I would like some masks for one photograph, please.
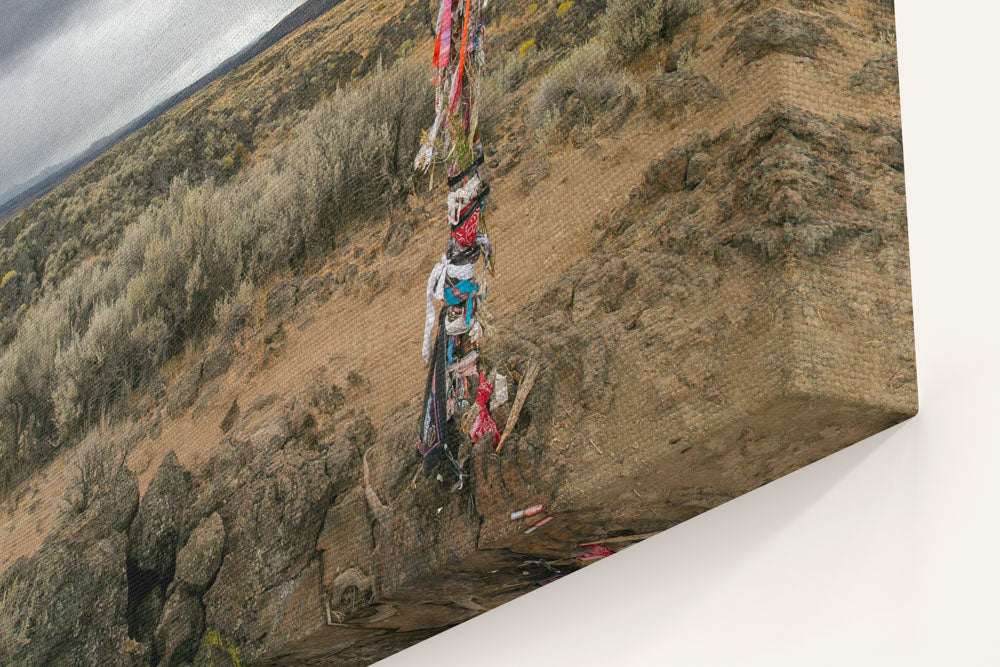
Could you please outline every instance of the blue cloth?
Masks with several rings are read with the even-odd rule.
[[[451,288],[445,288],[444,293],[446,303],[453,306],[462,304],[466,299],[453,296],[452,289],[456,290],[463,295],[468,296],[476,293],[478,289],[478,285],[473,280],[463,280]]]

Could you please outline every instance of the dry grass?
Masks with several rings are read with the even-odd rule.
[[[148,387],[166,359],[183,350],[186,342],[209,331],[218,317],[227,318],[227,327],[246,316],[252,288],[276,272],[308,259],[307,250],[324,252],[354,221],[373,217],[413,190],[410,160],[431,110],[431,92],[425,76],[414,67],[377,68],[372,75],[339,92],[302,119],[295,139],[224,186],[210,180],[193,186],[184,178],[175,179],[163,201],[148,208],[124,233],[121,241],[104,263],[83,263],[27,315],[11,345],[0,355],[0,488],[6,488],[50,459],[59,446],[78,438],[104,415],[121,419],[129,396]]]

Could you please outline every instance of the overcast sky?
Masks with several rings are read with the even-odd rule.
[[[304,0],[49,0],[0,0],[0,202],[6,201],[17,189],[44,169],[73,157],[98,139],[109,134],[195,80],[268,30]]]

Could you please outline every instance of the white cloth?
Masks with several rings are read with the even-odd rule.
[[[482,182],[477,174],[468,181],[465,186],[450,192],[447,199],[448,213],[449,226],[453,227],[458,224],[461,212],[482,190]]]
[[[444,300],[445,278],[449,277],[460,281],[472,279],[475,273],[475,264],[455,265],[450,264],[445,253],[432,270],[428,280],[426,291],[426,303],[424,337],[422,347],[422,355],[425,362],[430,362],[432,336],[435,316],[434,309],[434,300]]]
[[[505,404],[508,400],[508,384],[506,376],[497,373],[493,383],[494,387],[489,406],[491,411]]]

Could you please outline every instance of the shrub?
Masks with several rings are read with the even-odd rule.
[[[107,428],[100,428],[98,432],[98,438],[88,446],[78,451],[70,465],[70,476],[64,495],[64,501],[68,510],[77,514],[83,513],[98,496],[106,492],[110,485],[115,483],[124,465],[125,453],[123,449],[116,446],[107,436]]]
[[[541,126],[564,113],[572,100],[579,102],[574,113],[583,115],[572,122],[593,123],[599,115],[623,98],[634,99],[637,95],[637,86],[629,75],[611,66],[607,47],[599,41],[592,41],[575,49],[544,77],[535,93],[532,103],[532,111],[536,127]]]
[[[215,327],[225,335],[232,335],[248,323],[255,291],[252,282],[244,280],[236,290],[216,303],[214,311]]]
[[[480,133],[487,142],[494,143],[499,137],[499,131],[503,124],[512,117],[517,106],[517,99],[513,96],[525,82],[529,71],[545,54],[533,49],[522,56],[512,52],[503,52],[491,60],[482,78],[478,108]]]
[[[680,25],[701,9],[704,0],[610,0],[600,26],[600,37],[608,46],[612,55],[619,60],[628,61],[643,53],[658,40],[670,41]]]

